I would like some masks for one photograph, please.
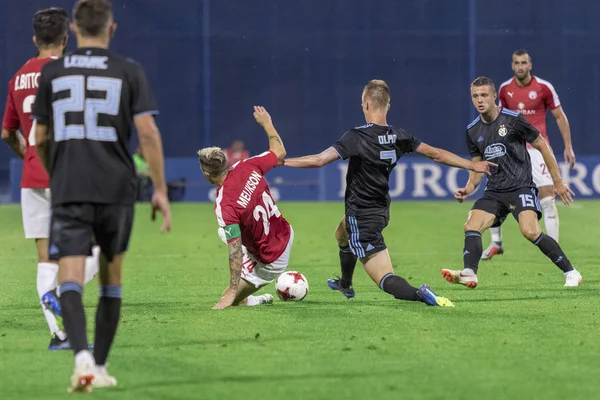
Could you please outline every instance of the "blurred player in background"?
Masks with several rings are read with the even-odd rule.
[[[21,183],[21,205],[24,231],[26,239],[35,239],[38,254],[37,277],[37,290],[52,337],[48,349],[52,350],[71,349],[66,333],[61,328],[62,322],[60,304],[56,296],[58,265],[48,259],[48,240],[50,229],[50,193],[48,176],[38,157],[35,147],[35,123],[30,118],[42,66],[53,59],[61,57],[67,41],[68,17],[66,11],[60,8],[49,8],[37,12],[33,19],[34,36],[33,41],[39,52],[37,57],[29,60],[22,66],[9,83],[9,89],[2,127],[2,137],[23,161],[23,167]],[[94,255],[86,260],[85,283],[91,280],[98,271],[98,258],[99,248],[93,250]],[[20,134],[19,129],[25,134]]]
[[[521,114],[496,105],[496,91],[493,81],[486,77],[478,77],[471,84],[472,103],[480,115],[467,127],[466,138],[468,149],[474,163],[482,160],[493,161],[499,165],[489,178],[484,194],[474,203],[464,227],[465,235],[463,254],[464,270],[442,270],[442,274],[446,280],[473,288],[478,285],[477,271],[482,251],[482,232],[491,227],[499,227],[511,212],[517,221],[522,234],[542,251],[564,274],[566,279],[565,286],[578,286],[582,281],[581,275],[572,265],[557,242],[549,235],[544,234],[541,230],[538,221],[542,216],[540,201],[532,176],[531,160],[525,143],[529,143],[540,152],[547,167],[557,193],[566,206],[572,202],[572,191],[562,182],[558,165],[549,145],[537,129],[530,124]],[[472,194],[481,182],[483,174],[471,172],[466,186],[457,190],[454,195],[460,203]]]
[[[271,282],[287,269],[295,232],[283,217],[270,193],[269,187],[264,177],[267,172],[281,163],[286,154],[284,146],[279,135],[273,125],[270,115],[263,107],[255,106],[254,118],[264,129],[269,139],[269,150],[259,155],[239,161],[230,168],[227,167],[227,159],[224,151],[217,147],[204,148],[198,151],[201,170],[209,182],[218,186],[215,211],[219,227],[219,236],[227,242],[229,250],[230,282],[219,301],[212,309],[221,309],[231,306],[252,306],[272,303],[274,297],[269,294],[255,296],[251,295]]]
[[[564,142],[564,160],[573,168],[576,160],[571,141],[570,125],[561,105],[556,91],[551,83],[531,74],[532,65],[531,58],[527,50],[519,49],[512,54],[512,69],[515,76],[502,84],[499,89],[499,105],[513,111],[521,113],[541,134],[543,139],[549,144],[546,126],[546,113],[548,109],[555,118]],[[527,142],[527,148],[531,161],[533,180],[538,190],[547,234],[558,242],[559,238],[559,221],[552,178],[547,165],[539,151]],[[488,260],[499,254],[503,254],[501,227],[490,228],[492,242],[482,254],[482,260]]]
[[[122,291],[121,285],[122,265],[131,234],[136,193],[136,174],[129,148],[132,124],[137,128],[140,145],[148,162],[155,190],[152,200],[153,215],[157,209],[164,215],[162,230],[169,230],[171,223],[160,134],[153,119],[157,109],[142,68],[130,60],[118,56],[107,49],[116,29],[111,4],[106,0],[79,0],[74,7],[71,29],[77,38],[78,49],[62,59],[50,61],[43,68],[32,114],[37,123],[35,128],[37,152],[50,177],[52,204],[49,257],[59,262],[60,301],[64,325],[75,354],[75,367],[68,390],[88,392],[93,387],[115,386],[118,382],[106,371],[106,361],[115,336],[120,316]],[[86,320],[82,299],[85,260],[94,237],[101,249],[99,281],[100,285],[94,340],[94,356],[88,350]]]
[[[238,162],[248,158],[249,156],[249,151],[245,149],[245,143],[241,140],[234,140],[230,147],[224,150],[227,160],[227,164],[228,168]]]
[[[455,306],[451,301],[434,293],[427,285],[422,285],[418,288],[412,286],[402,277],[395,275],[382,232],[389,222],[389,208],[391,201],[389,194],[389,177],[399,158],[408,153],[416,152],[439,163],[484,173],[489,172],[490,162],[472,162],[447,151],[429,146],[402,129],[395,128],[387,124],[387,114],[390,107],[390,91],[388,86],[383,80],[372,80],[365,87],[362,94],[362,108],[367,124],[347,131],[337,143],[317,155],[286,159],[283,165],[300,168],[310,168],[321,167],[339,159],[349,159],[345,200],[345,216],[336,230],[342,274],[341,279],[332,279],[327,282],[331,289],[338,290],[348,298],[354,297],[355,293],[352,287],[352,278],[357,259],[360,259],[367,273],[380,288],[400,300],[420,301],[432,306]]]

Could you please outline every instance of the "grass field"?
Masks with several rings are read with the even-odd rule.
[[[279,203],[279,208],[297,232],[290,268],[304,272],[310,283],[310,295],[301,303],[276,302],[271,306],[210,311],[228,281],[227,251],[216,235],[216,223],[210,204],[174,204],[174,230],[168,235],[159,234],[159,225],[149,222],[149,205],[139,206],[125,274],[123,318],[110,360],[110,371],[119,379],[119,388],[94,391],[90,399],[287,399],[600,399],[600,265],[598,254],[600,203],[580,201],[570,208],[561,207],[561,245],[585,278],[584,286],[566,290],[562,273],[518,233],[514,219],[505,223],[505,255],[480,266],[480,287],[472,290],[447,284],[440,276],[441,268],[462,266],[462,227],[470,204],[447,203],[395,203],[385,236],[397,272],[415,284],[428,283],[437,291],[457,301],[455,310],[395,301],[372,283],[361,268],[357,268],[355,283],[358,297],[349,301],[326,287],[325,280],[339,271],[336,245],[332,233],[344,210],[341,203]],[[47,352],[48,334],[36,297],[34,244],[22,238],[20,209],[16,206],[1,206],[0,215],[0,399],[64,399],[73,364],[71,352]],[[97,293],[96,284],[88,286],[84,295],[90,333]],[[265,289],[274,294],[273,285]]]

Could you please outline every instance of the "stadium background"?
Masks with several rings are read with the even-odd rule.
[[[364,84],[371,78],[385,79],[392,89],[392,110],[388,122],[408,129],[428,143],[465,155],[464,128],[475,116],[468,94],[468,84],[476,75],[490,75],[498,85],[511,76],[510,55],[515,48],[528,48],[533,57],[534,73],[554,83],[571,124],[574,147],[579,162],[569,181],[580,197],[600,197],[600,63],[600,3],[594,0],[545,0],[489,2],[470,0],[441,1],[427,0],[412,1],[314,0],[298,1],[192,0],[113,0],[117,22],[121,22],[111,49],[136,59],[144,66],[158,101],[161,113],[157,120],[162,131],[169,178],[185,178],[188,183],[185,200],[207,201],[212,193],[199,174],[194,150],[205,145],[229,146],[234,139],[243,139],[252,155],[264,150],[266,142],[251,115],[251,105],[262,104],[269,109],[291,156],[322,151],[350,127],[363,123],[359,97]],[[32,42],[31,16],[38,9],[54,5],[71,9],[72,0],[30,0],[23,2],[3,0],[0,9],[0,53],[0,79],[6,94],[6,84],[23,62],[36,54]],[[464,180],[465,172],[457,174],[419,158],[408,158],[398,167],[390,185],[394,199],[450,198],[453,188]],[[321,171],[276,170],[268,177],[282,200],[336,200],[343,192],[344,163],[336,163]],[[3,201],[18,201],[20,166],[6,144],[0,147],[0,184]],[[558,160],[562,161],[562,141],[554,121],[549,121],[549,132]],[[76,47],[72,37],[68,49]]]

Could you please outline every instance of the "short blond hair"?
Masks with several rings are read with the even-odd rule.
[[[227,169],[227,160],[225,154],[220,147],[209,147],[201,149],[197,152],[200,163],[201,169],[209,175],[215,177],[222,175]]]
[[[363,94],[364,97],[372,102],[375,109],[386,109],[389,105],[391,97],[390,91],[389,87],[385,81],[375,79],[368,82],[368,84],[364,87]]]

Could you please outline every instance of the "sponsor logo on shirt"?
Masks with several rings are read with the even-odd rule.
[[[506,153],[506,147],[501,143],[496,143],[487,146],[484,152],[484,156],[486,160],[488,160],[504,156]]]

